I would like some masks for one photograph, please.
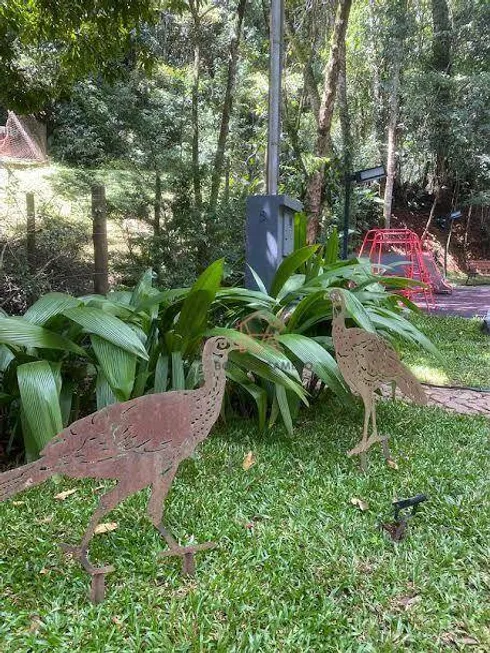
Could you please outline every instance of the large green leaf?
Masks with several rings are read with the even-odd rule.
[[[11,361],[15,359],[15,356],[9,348],[5,345],[1,344],[0,347],[0,372],[4,372],[8,367]]]
[[[297,394],[303,402],[307,405],[306,394],[301,382],[294,379],[289,376],[293,368],[292,364],[289,360],[286,374],[281,367],[269,364],[254,356],[248,353],[243,352],[239,354],[236,352],[231,352],[231,358],[233,362],[244,370],[260,377],[268,381],[282,385]]]
[[[305,282],[306,276],[303,274],[293,274],[286,281],[283,285],[281,289],[278,293],[276,298],[278,302],[283,302],[290,295],[294,293],[302,288]]]
[[[316,292],[308,295],[302,299],[294,306],[286,324],[288,332],[295,332],[306,320],[310,319],[313,313],[317,314],[318,310],[320,310],[324,312],[325,319],[331,319],[332,315],[332,308],[330,302],[325,299],[325,294],[323,290],[316,290]]]
[[[289,434],[293,434],[293,423],[286,389],[282,385],[276,384],[275,389],[278,407],[285,426]]]
[[[275,273],[270,290],[270,294],[272,297],[276,297],[290,277],[318,250],[319,245],[310,245],[297,250],[284,259]]]
[[[246,372],[231,361],[228,361],[226,370],[228,378],[229,378],[243,388],[254,400],[256,404],[258,413],[259,427],[261,430],[265,428],[266,424],[268,398],[267,391],[251,381]]]
[[[93,349],[98,361],[111,388],[118,401],[125,401],[130,398],[135,379],[136,365],[136,356],[100,337],[92,334],[91,339]]]
[[[267,289],[266,288],[262,280],[258,274],[251,266],[247,264],[248,267],[253,277],[256,284],[257,284],[258,292],[260,292],[264,294],[264,295],[268,295]]]
[[[358,300],[354,294],[346,290],[339,290],[344,298],[347,313],[357,324],[368,332],[375,333],[376,331],[375,327],[371,321],[370,316],[363,304]]]
[[[69,309],[64,311],[65,316],[82,326],[86,331],[92,335],[97,335],[106,340],[123,349],[144,359],[148,359],[148,355],[143,345],[138,337],[130,327],[117,317],[106,313],[101,309],[83,306],[83,307]]]
[[[0,317],[0,344],[5,344],[13,346],[21,346],[29,348],[41,348],[68,351],[85,356],[85,351],[80,347],[68,339],[62,336],[48,330],[36,324],[33,324],[21,317]]]
[[[101,410],[107,406],[117,403],[117,399],[114,394],[101,368],[97,375],[96,384],[96,392],[97,410]]]
[[[67,294],[55,292],[45,294],[33,304],[25,313],[23,317],[29,322],[42,326],[51,318],[63,312],[64,310],[81,305],[81,301]]]
[[[183,361],[181,351],[171,352],[172,383],[172,390],[185,390],[185,374]]]
[[[155,368],[154,387],[154,392],[157,393],[166,392],[168,384],[169,360],[169,356],[160,354],[158,357]]]
[[[58,433],[63,429],[63,424],[57,385],[53,370],[47,361],[38,361],[19,365],[17,369],[17,377],[24,415],[35,443],[38,452]]]
[[[153,271],[151,268],[146,270],[140,279],[138,283],[134,289],[131,295],[130,304],[133,306],[138,306],[143,300],[147,298],[151,291],[153,282]]]
[[[342,400],[347,401],[350,397],[350,393],[345,384],[336,362],[332,355],[328,352],[316,341],[311,338],[297,334],[282,334],[278,336],[278,340],[294,354],[304,365],[309,367],[316,375],[320,379],[339,396]]]
[[[440,352],[430,340],[410,322],[401,316],[388,309],[381,307],[368,307],[367,310],[369,312],[370,318],[373,324],[380,329],[386,331],[388,335],[401,337],[403,339],[418,345],[422,347],[436,356],[440,362],[444,362]]]
[[[163,304],[164,305],[171,305],[183,300],[191,290],[188,288],[177,288],[151,294],[147,297],[142,299],[136,308],[137,311],[148,311],[157,305]]]
[[[260,291],[250,290],[245,288],[235,287],[230,288],[223,288],[218,291],[216,295],[216,299],[226,302],[245,302],[253,306],[258,308],[261,306],[268,308],[274,306],[275,300],[265,293]]]
[[[336,227],[334,227],[332,232],[329,237],[325,245],[324,250],[324,261],[325,265],[329,265],[333,264],[338,261],[339,257],[339,237],[338,232]]]
[[[200,276],[196,281],[190,290],[184,302],[175,328],[175,332],[182,337],[184,348],[192,341],[201,334],[207,325],[209,308],[214,300],[217,292],[220,287],[223,274],[224,259],[221,259],[211,264]]]
[[[210,336],[217,335],[224,336],[239,346],[240,350],[247,352],[262,360],[271,366],[286,371],[291,376],[300,382],[300,377],[288,358],[277,345],[277,339],[275,335],[271,340],[271,344],[267,344],[266,340],[259,340],[237,330],[217,327],[206,333]]]

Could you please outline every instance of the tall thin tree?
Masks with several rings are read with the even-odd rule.
[[[325,159],[331,151],[331,139],[330,135],[340,68],[340,45],[345,39],[352,0],[339,0],[331,42],[330,56],[329,61],[325,69],[323,91],[319,113],[315,154],[319,161],[317,169],[311,174],[308,184],[306,202],[308,221],[307,239],[309,243],[314,243],[320,233],[320,218],[323,202],[323,188],[325,177]]]
[[[211,183],[210,204],[210,209],[213,213],[216,208],[224,165],[226,146],[229,133],[230,120],[232,112],[234,91],[237,73],[237,68],[239,48],[246,5],[246,0],[239,0],[237,11],[236,24],[233,37],[230,42],[226,88],[222,111],[220,128],[215,156]]]

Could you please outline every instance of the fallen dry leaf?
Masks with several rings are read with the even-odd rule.
[[[113,531],[117,529],[118,525],[116,522],[110,522],[106,523],[102,523],[97,526],[94,532],[96,534],[101,534]]]
[[[51,515],[46,517],[38,519],[37,519],[35,523],[38,524],[47,524],[53,521],[53,515]]]
[[[391,459],[388,459],[387,462],[388,466],[393,469],[396,470],[400,469],[399,468],[398,465],[395,460]]]
[[[25,501],[12,501],[12,505],[16,506],[20,506],[25,505]]]
[[[444,644],[460,646],[477,646],[479,643],[477,639],[468,635],[468,634],[461,631],[457,631],[453,632],[447,632],[442,634],[440,638]]]
[[[49,570],[43,567],[39,572],[39,574],[43,575],[47,575],[51,572]]]
[[[247,453],[247,454],[244,458],[242,465],[243,469],[246,471],[250,469],[256,462],[256,461],[255,457],[252,451],[251,451]]]
[[[72,495],[77,492],[76,488],[68,490],[67,490],[60,493],[53,497],[57,500],[65,500],[67,497]]]
[[[404,609],[407,611],[422,600],[422,597],[419,595],[412,595],[410,596],[404,596],[394,599],[393,603],[395,607],[399,607]]]
[[[368,503],[362,499],[356,497],[352,497],[350,500],[351,504],[357,507],[362,511],[366,511],[370,508],[369,507]]]
[[[123,621],[116,616],[113,616],[111,620],[118,628],[121,628],[123,625]]]
[[[34,633],[38,632],[44,623],[42,621],[38,615],[32,615],[31,620],[29,628],[29,632]]]

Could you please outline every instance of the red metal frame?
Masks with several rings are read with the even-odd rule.
[[[415,296],[422,294],[429,312],[435,305],[431,282],[431,278],[424,261],[421,240],[416,233],[408,229],[371,229],[365,236],[359,255],[367,256],[371,261],[375,270],[377,266],[381,266],[382,253],[395,249],[406,258],[409,263],[403,267],[403,276],[412,279],[417,280],[426,285],[414,286],[403,291],[404,295],[411,299]]]

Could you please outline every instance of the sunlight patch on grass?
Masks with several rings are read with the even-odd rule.
[[[416,377],[422,382],[437,385],[450,385],[450,380],[447,373],[442,370],[428,365],[418,364],[408,366]]]

